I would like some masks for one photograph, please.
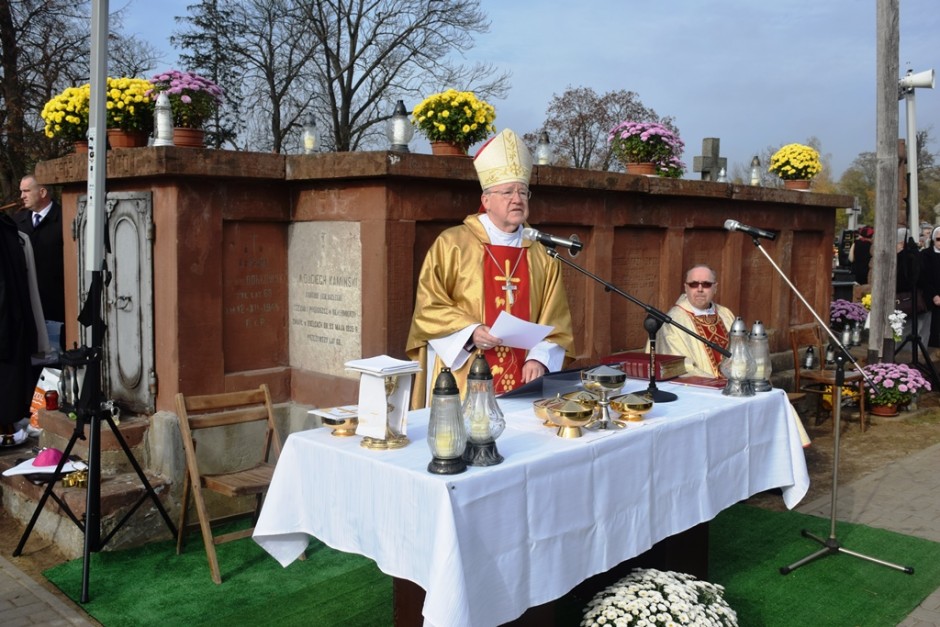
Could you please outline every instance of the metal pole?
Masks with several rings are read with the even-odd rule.
[[[107,146],[106,131],[106,98],[108,63],[107,47],[108,35],[109,0],[93,0],[92,5],[91,40],[90,104],[88,138],[89,146],[87,181],[87,202],[88,212],[85,229],[85,271],[101,271],[104,255],[104,212]]]
[[[917,145],[916,134],[916,118],[915,91],[912,87],[904,95],[906,106],[906,134],[908,170],[908,195],[909,227],[912,234],[916,233],[915,238],[919,240],[920,228],[919,211]]]

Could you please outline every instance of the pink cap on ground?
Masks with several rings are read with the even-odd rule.
[[[62,451],[55,448],[45,448],[38,454],[33,463],[34,467],[43,467],[50,466],[55,467],[61,459],[63,455]]]

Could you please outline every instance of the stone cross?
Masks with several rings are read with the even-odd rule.
[[[704,138],[702,146],[702,156],[695,156],[693,159],[693,171],[697,172],[701,172],[701,180],[705,180],[716,181],[720,170],[727,167],[727,159],[719,156],[720,150],[720,138]]]

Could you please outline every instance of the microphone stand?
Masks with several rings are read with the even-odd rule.
[[[810,555],[779,569],[782,575],[786,575],[803,565],[822,557],[842,553],[911,574],[915,573],[913,567],[899,565],[847,549],[841,545],[836,535],[836,520],[838,485],[838,473],[840,446],[840,433],[842,389],[845,373],[845,362],[849,360],[856,371],[860,373],[872,389],[878,389],[871,376],[862,369],[846,348],[829,328],[761,245],[757,236],[751,236],[754,244],[815,319],[825,330],[838,350],[835,358],[836,368],[833,395],[834,452],[833,457],[829,537],[825,539],[811,533],[805,529],[801,530],[801,536],[817,541],[823,547]]]
[[[603,286],[607,292],[614,292],[645,310],[647,314],[644,326],[649,335],[651,348],[650,353],[649,387],[643,394],[648,396],[654,402],[670,402],[676,400],[677,396],[672,393],[659,390],[656,386],[655,357],[655,336],[658,328],[667,323],[694,337],[709,347],[727,357],[731,356],[730,351],[707,339],[677,322],[667,314],[643,302],[582,267],[570,260],[561,257],[554,245],[546,245],[542,243],[549,255],[597,282]]]

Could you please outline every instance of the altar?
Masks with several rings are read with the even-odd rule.
[[[659,541],[712,519],[720,511],[758,492],[780,487],[785,504],[792,509],[804,496],[810,484],[802,448],[785,392],[777,389],[748,398],[726,397],[716,390],[660,382],[661,389],[678,394],[678,401],[656,404],[641,422],[632,423],[625,429],[585,433],[580,439],[562,439],[533,415],[531,397],[499,400],[508,425],[497,443],[504,463],[449,476],[431,475],[426,469],[431,456],[426,441],[428,409],[408,414],[408,447],[380,452],[360,447],[358,436],[338,438],[325,428],[294,433],[286,440],[253,538],[284,566],[301,556],[312,535],[334,549],[369,556],[384,573],[413,582],[425,590],[424,624],[442,627],[499,625],[518,618],[526,609],[558,598],[583,581],[649,549]],[[644,387],[640,382],[627,380],[625,392]]]

